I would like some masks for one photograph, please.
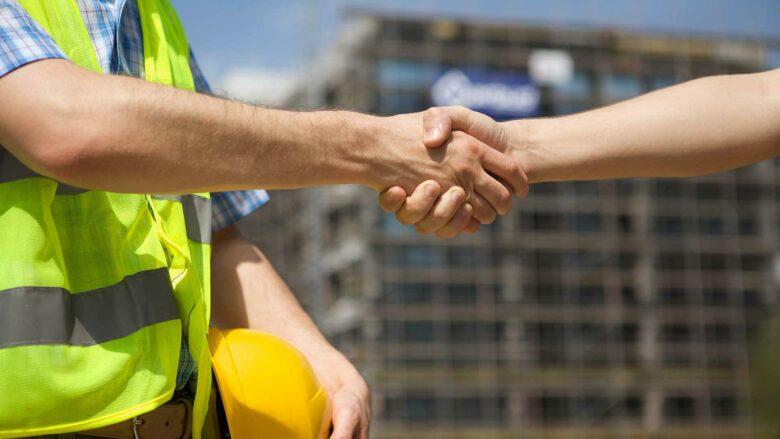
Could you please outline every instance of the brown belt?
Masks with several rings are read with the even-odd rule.
[[[192,411],[192,402],[186,399],[171,401],[146,414],[140,415],[133,419],[101,428],[87,431],[80,432],[77,436],[114,439],[189,439],[191,435]]]

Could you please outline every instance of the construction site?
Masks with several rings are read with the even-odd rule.
[[[373,389],[375,419],[372,438],[468,438],[569,437],[749,437],[752,432],[749,348],[753,333],[774,313],[780,279],[778,253],[780,162],[771,161],[726,173],[686,180],[641,179],[594,182],[550,183],[533,186],[527,199],[517,200],[513,211],[477,233],[446,241],[420,236],[378,208],[374,191],[352,186],[273,192],[268,206],[241,226],[258,241],[335,345],[354,361]],[[770,42],[696,35],[635,33],[618,30],[413,18],[352,10],[349,30],[329,51],[316,76],[299,85],[284,105],[290,108],[336,107],[384,115],[421,111],[433,105],[432,86],[445,70],[460,69],[527,75],[535,52],[565,54],[574,66],[567,82],[539,85],[537,116],[558,116],[597,107],[701,76],[764,70]]]

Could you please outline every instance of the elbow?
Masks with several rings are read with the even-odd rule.
[[[40,129],[28,136],[23,147],[30,166],[36,172],[57,181],[80,187],[93,188],[100,168],[99,164],[107,141],[106,130],[101,128],[101,122],[92,120],[76,105],[65,102],[58,102],[50,106]]]

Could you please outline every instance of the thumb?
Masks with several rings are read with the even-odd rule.
[[[442,146],[450,137],[452,129],[452,122],[451,115],[442,108],[431,108],[423,112],[423,127],[424,129],[423,142],[427,148],[436,148]]]
[[[427,147],[434,148],[442,145],[450,136],[453,130],[462,131],[478,140],[503,153],[508,147],[508,140],[505,132],[501,125],[488,116],[461,106],[451,106],[427,109],[423,114],[424,133],[423,140]]]

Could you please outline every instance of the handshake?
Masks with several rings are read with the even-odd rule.
[[[487,116],[462,107],[431,108],[423,113],[394,116],[385,119],[385,126],[391,133],[382,133],[376,137],[381,144],[395,138],[392,144],[380,145],[384,161],[374,168],[376,182],[371,182],[370,186],[380,191],[379,202],[384,211],[393,212],[400,223],[414,226],[418,232],[426,234],[432,233],[441,238],[452,238],[463,232],[475,233],[482,224],[490,224],[499,216],[511,211],[513,195],[524,197],[528,192],[528,178],[521,159],[522,146],[511,142],[509,128]],[[392,169],[384,169],[389,163]]]

